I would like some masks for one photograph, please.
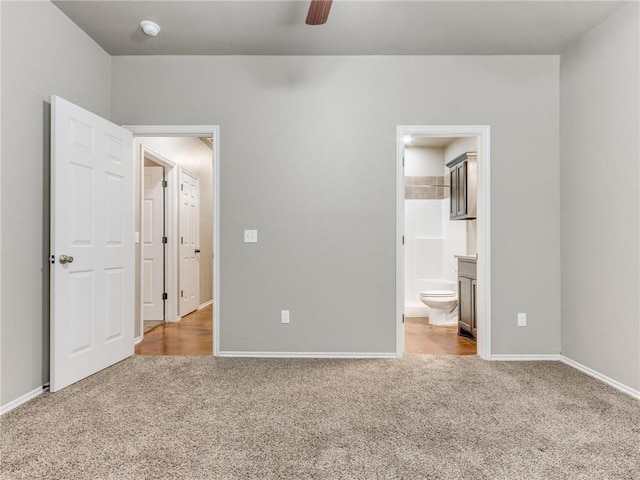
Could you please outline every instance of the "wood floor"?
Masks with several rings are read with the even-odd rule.
[[[134,353],[144,355],[212,355],[213,323],[213,306],[209,306],[186,316],[179,322],[164,324],[155,328],[144,335],[143,342],[136,346]],[[428,318],[406,318],[405,327],[405,354],[455,355],[475,355],[477,350],[475,342],[465,337],[457,336],[457,326],[447,327],[439,327],[428,325]]]
[[[183,317],[179,322],[170,322],[157,327],[144,335],[142,342],[135,347],[135,353],[143,355],[212,355],[213,347],[213,307],[209,306]]]
[[[475,355],[477,351],[476,343],[472,340],[457,335],[457,326],[433,326],[428,324],[428,319],[423,317],[417,318],[406,317],[405,322],[405,353],[410,354],[453,355]]]

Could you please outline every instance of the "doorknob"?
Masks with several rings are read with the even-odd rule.
[[[199,253],[202,251],[199,249],[195,249],[195,253]]]
[[[60,264],[64,264],[71,263],[74,261],[74,257],[73,256],[61,255],[60,254],[59,259]]]

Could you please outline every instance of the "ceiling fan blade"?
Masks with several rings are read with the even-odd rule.
[[[311,2],[306,20],[306,25],[318,25],[325,24],[327,20],[331,7],[333,0],[312,0]]]

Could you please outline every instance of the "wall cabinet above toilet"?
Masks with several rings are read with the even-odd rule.
[[[477,172],[477,152],[466,152],[450,161],[445,164],[450,169],[450,180],[449,184],[450,194],[450,220],[467,220],[476,218]]]

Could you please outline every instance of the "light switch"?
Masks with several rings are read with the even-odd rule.
[[[257,230],[244,230],[244,242],[247,243],[257,243]]]
[[[136,231],[134,234],[134,242],[135,244],[139,244],[140,242],[140,232]]]

